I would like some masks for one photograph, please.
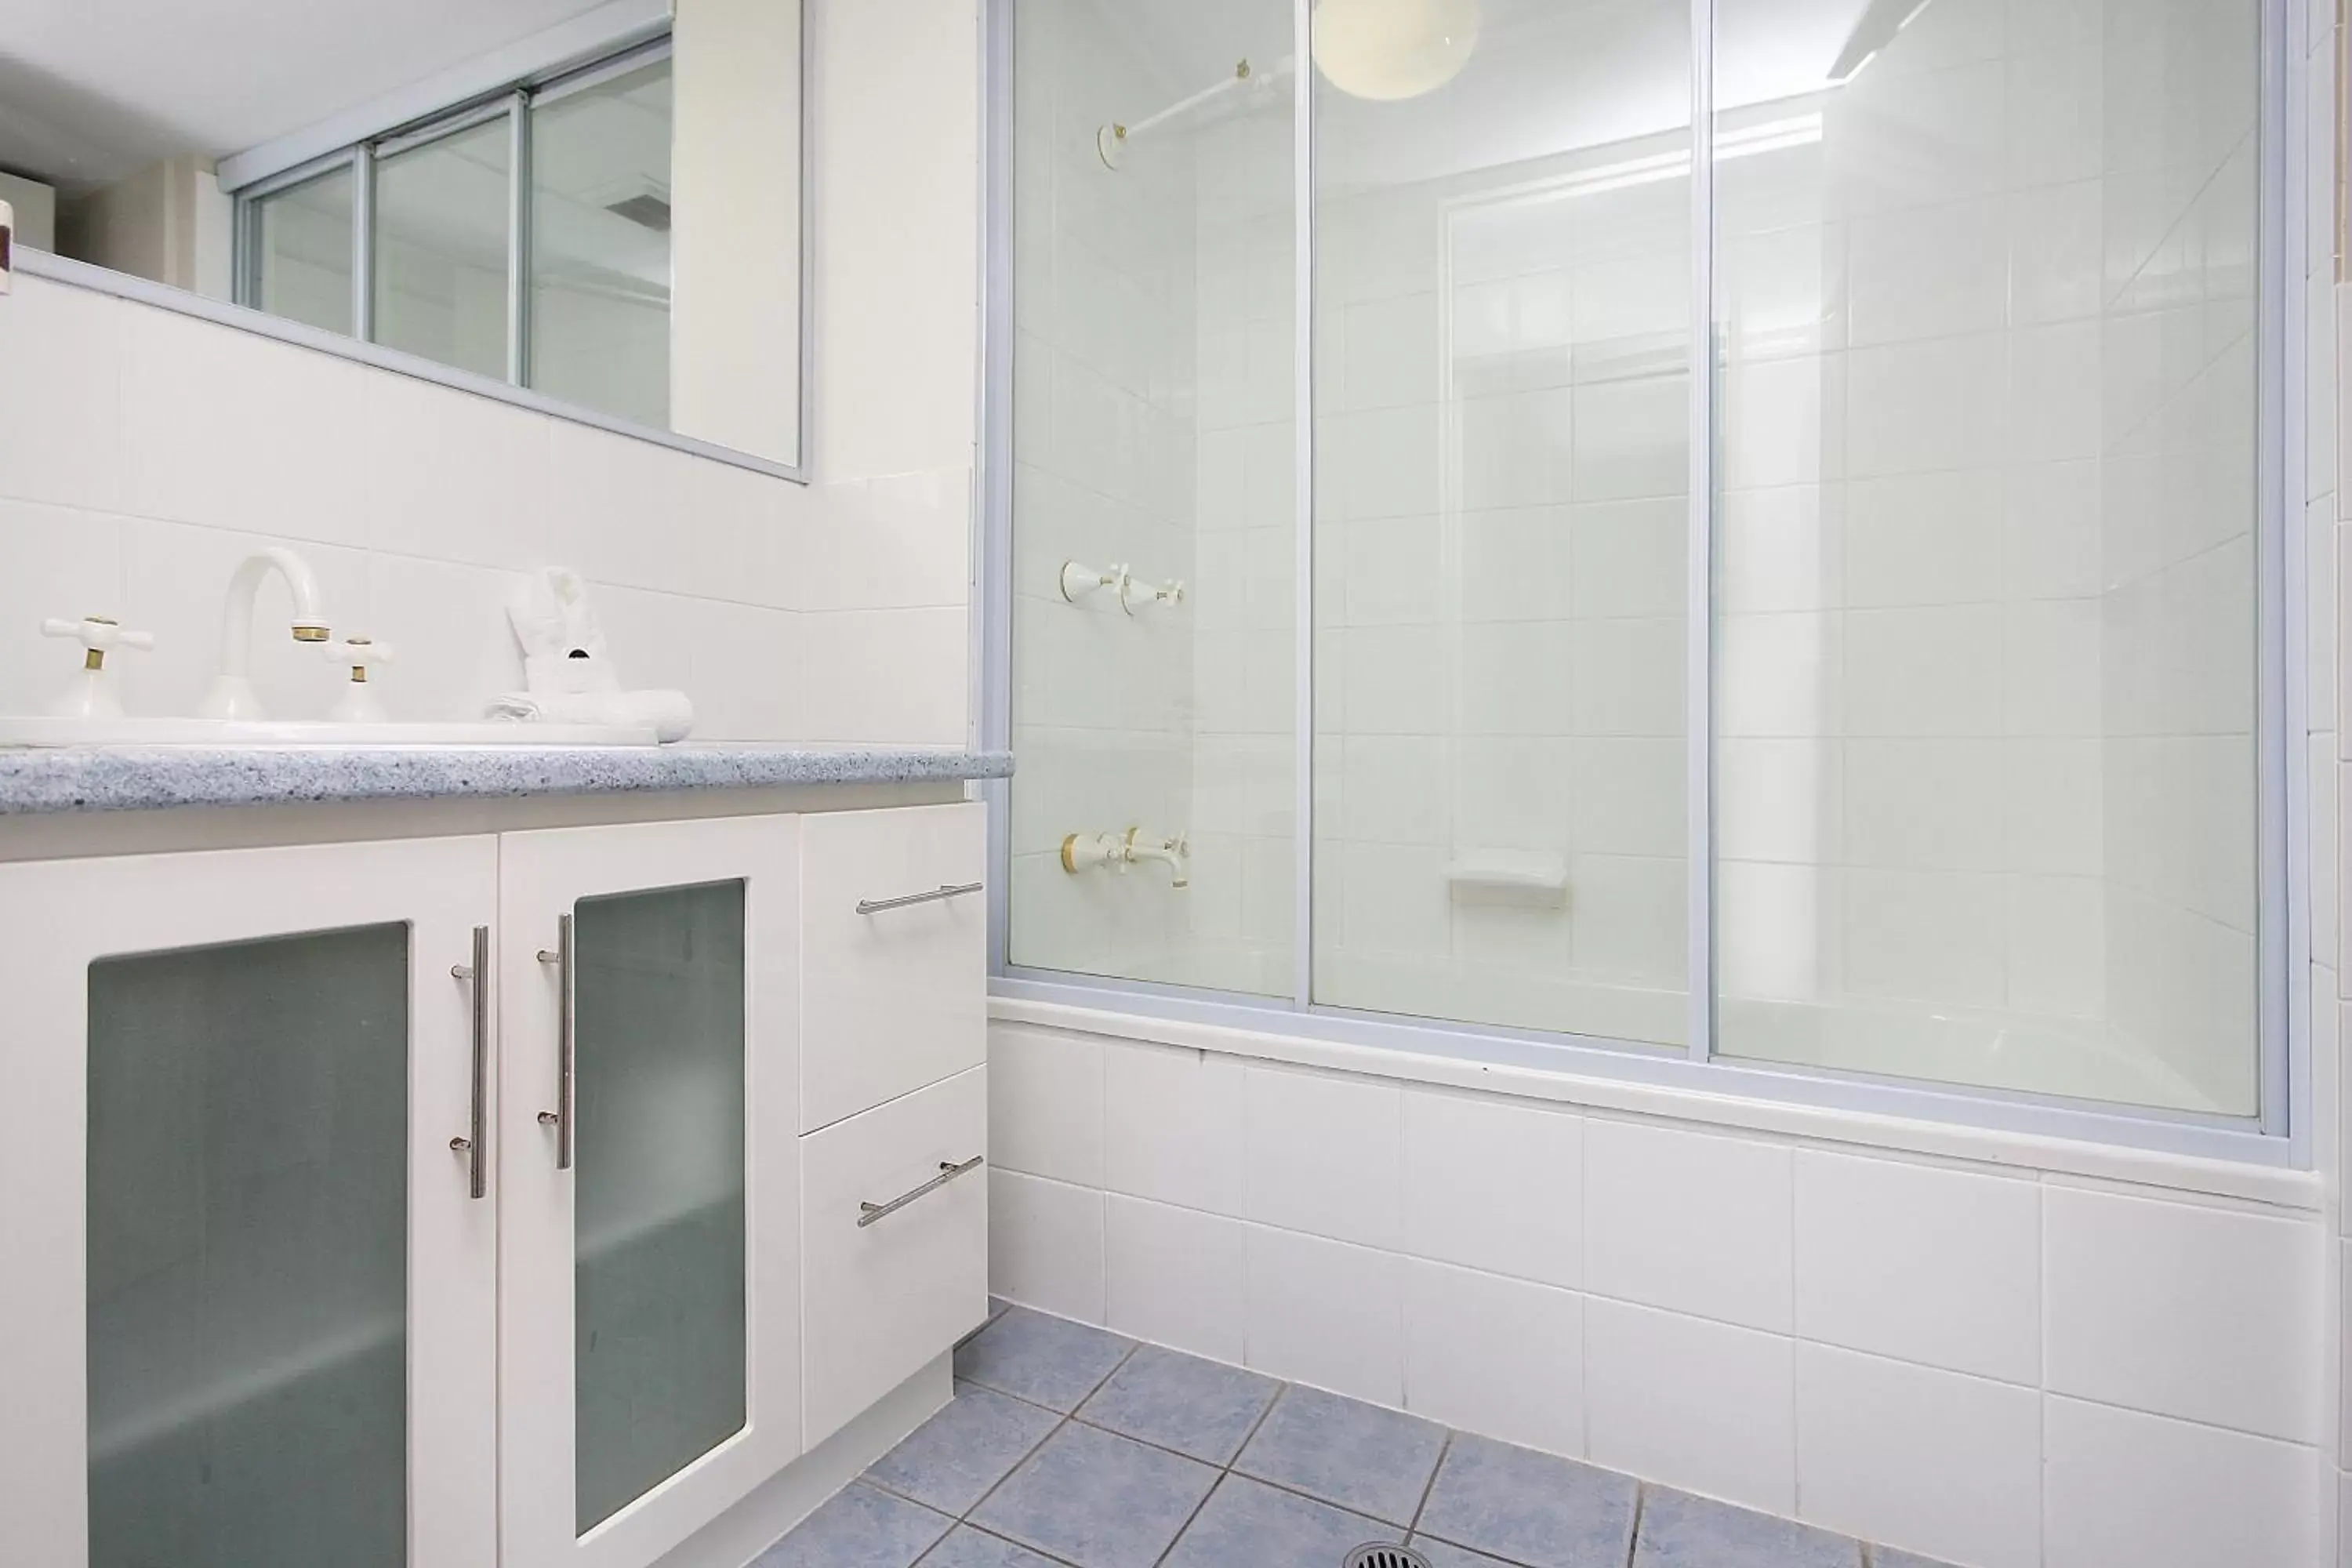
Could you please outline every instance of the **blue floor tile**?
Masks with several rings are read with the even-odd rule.
[[[1517,1566],[1430,1536],[1415,1534],[1408,1543],[1429,1562],[1433,1568],[1517,1568]]]
[[[1022,1546],[960,1523],[921,1560],[921,1568],[1060,1568],[1050,1560]]]
[[[972,1512],[971,1522],[1084,1568],[1152,1568],[1217,1480],[1214,1468],[1082,1424],[1067,1424],[1062,1427]]]
[[[910,1568],[954,1523],[946,1516],[854,1481],[760,1555],[749,1568]]]
[[[1060,1420],[1052,1412],[974,1384],[959,1384],[953,1399],[866,1471],[866,1479],[890,1491],[957,1517],[963,1515],[1053,1431]]]
[[[1218,1465],[1229,1463],[1280,1390],[1280,1384],[1261,1374],[1150,1345],[1141,1346],[1079,1409],[1078,1419]]]
[[[1228,1474],[1167,1557],[1162,1568],[1339,1568],[1349,1550],[1369,1542],[1401,1542],[1403,1532],[1394,1527],[1241,1477]]]
[[[1858,1543],[1793,1521],[1661,1488],[1644,1489],[1634,1562],[1635,1568],[1862,1568]]]
[[[1395,1524],[1411,1524],[1444,1446],[1445,1428],[1412,1416],[1294,1384],[1287,1387],[1234,1466],[1237,1470]]]
[[[1943,1562],[1882,1546],[1873,1546],[1868,1558],[1871,1568],[1951,1568]]]
[[[1076,1409],[1133,1349],[1133,1342],[1095,1328],[1012,1306],[954,1352],[955,1375],[1007,1394],[1066,1414]]]
[[[1622,1568],[1628,1557],[1633,1526],[1636,1483],[1629,1477],[1489,1439],[1459,1434],[1453,1440],[1416,1525],[1419,1531],[1533,1568]]]

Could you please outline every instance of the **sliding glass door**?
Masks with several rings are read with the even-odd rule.
[[[1010,870],[1003,963],[1016,985],[1090,976],[1181,1000],[1380,1016],[1454,1040],[1496,1034],[1830,1076],[1941,1084],[2277,1132],[2285,1110],[2286,833],[2284,342],[2294,310],[2279,218],[2291,117],[2263,87],[2284,0],[1658,0],[1259,4],[1218,18],[1006,0],[1011,409],[1006,573]]]

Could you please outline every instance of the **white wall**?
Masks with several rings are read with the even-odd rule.
[[[0,200],[9,201],[14,208],[16,243],[47,249],[55,248],[56,194],[52,186],[0,172]]]
[[[2235,1563],[2317,1568],[2333,1548],[2332,1502],[2321,1482],[2335,1415],[2313,1363],[2323,1323],[2324,1225],[2317,1212],[2055,1173],[1649,1119],[1002,1022],[992,1027],[992,1289],[1010,1299],[1119,1331],[1974,1568],[2211,1568]]]
[[[37,711],[75,666],[68,647],[37,635],[42,616],[110,613],[160,637],[154,654],[119,656],[132,712],[188,713],[216,662],[220,598],[237,559],[261,542],[291,542],[317,567],[334,628],[394,643],[399,659],[377,679],[395,717],[468,717],[520,675],[502,610],[517,573],[550,563],[577,567],[593,583],[624,679],[689,690],[702,736],[961,745],[968,737],[970,545],[977,293],[977,14],[973,0],[925,0],[894,7],[822,7],[815,23],[817,483],[809,489],[134,303],[27,278],[0,309],[0,712]],[[274,712],[320,715],[335,695],[331,671],[282,637],[257,639],[257,679]]]
[[[799,76],[803,6],[749,0],[688,0],[675,8],[672,179],[671,405],[676,429],[791,464],[799,461],[801,323],[786,260],[800,251],[801,212],[788,172],[801,161],[802,121],[800,95],[775,87]],[[772,201],[743,201],[751,191],[772,192]]]

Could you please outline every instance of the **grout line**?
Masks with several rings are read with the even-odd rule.
[[[1630,1568],[1638,1555],[1641,1524],[1649,1489],[1648,1483],[1637,1481],[1626,1549],[1626,1568]]]
[[[1407,1541],[1418,1531],[1421,1521],[1450,1452],[1453,1442],[1458,1434],[1450,1426],[1445,1428],[1439,1454],[1422,1491],[1421,1497],[1406,1527]]]
[[[1074,1417],[1063,1413],[1058,1422],[1017,1462],[983,1492],[959,1519],[959,1523],[967,1521],[1026,1467],[1040,1450],[1071,1423]]]
[[[1293,1384],[1282,1380],[1274,1380],[1276,1384],[1274,1395],[1258,1414],[1240,1443],[1220,1468],[1230,1474],[1265,1424],[1285,1393]]]
[[[1203,1492],[1160,1552],[1154,1558],[1154,1568],[1159,1568],[1183,1541],[1206,1507],[1208,1502],[1222,1488],[1232,1472],[1223,1469],[1216,1471],[1210,1485]]]

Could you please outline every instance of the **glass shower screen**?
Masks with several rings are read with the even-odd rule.
[[[2261,487],[2278,330],[2263,331],[2262,16],[2249,0],[1481,0],[1425,37],[1359,6],[1314,7],[1303,72],[1292,5],[1091,7],[1020,0],[1013,7],[1011,721],[1009,964],[1016,980],[1076,974],[1420,1024],[2241,1120],[2263,1111],[2264,962],[2283,975],[2281,790],[2260,765],[2284,710],[2263,681],[2262,566],[2284,524]]]

